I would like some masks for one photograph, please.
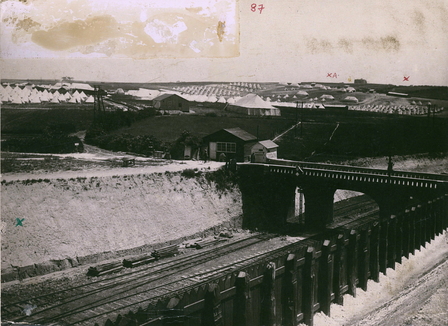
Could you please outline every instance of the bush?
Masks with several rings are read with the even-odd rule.
[[[28,137],[13,137],[4,141],[2,145],[3,149],[7,151],[18,152],[43,153],[56,153],[60,154],[64,153],[83,152],[84,150],[82,141],[77,136],[57,135],[38,135],[40,136]]]
[[[186,178],[193,178],[202,174],[201,173],[197,168],[195,169],[186,169],[181,172],[181,176],[185,177]]]
[[[115,151],[131,152],[133,153],[147,155],[147,156],[152,155],[154,151],[165,150],[165,144],[155,138],[156,137],[143,135],[144,136],[133,136],[129,134],[109,135],[102,133],[98,132],[98,130],[94,130],[92,134],[90,134],[88,138],[85,139],[86,143],[97,146],[104,149]],[[93,137],[94,134],[99,134],[99,136]]]

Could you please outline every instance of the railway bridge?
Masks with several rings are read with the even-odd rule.
[[[243,227],[274,230],[286,227],[286,219],[293,214],[295,206],[295,193],[297,188],[301,189],[305,198],[305,226],[315,229],[323,228],[333,221],[333,204],[335,191],[341,189],[361,192],[371,197],[378,204],[380,217],[384,218],[403,211],[408,207],[422,204],[448,193],[448,176],[424,173],[385,170],[319,163],[281,160],[270,160],[267,164],[253,163],[245,163],[238,165],[243,204]]]

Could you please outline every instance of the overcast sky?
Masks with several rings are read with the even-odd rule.
[[[193,81],[268,81],[297,82],[308,81],[349,82],[356,78],[364,78],[371,82],[410,85],[448,85],[448,0],[338,0],[150,0],[107,1],[99,0],[29,0],[2,2],[1,42],[2,78],[37,79],[57,79],[67,75],[79,80],[136,82]]]

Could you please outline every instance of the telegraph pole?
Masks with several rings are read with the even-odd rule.
[[[301,130],[300,128],[301,132],[301,138],[303,138],[303,108],[304,110],[303,105],[303,100],[301,103]]]

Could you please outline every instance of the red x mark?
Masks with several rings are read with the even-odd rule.
[[[327,77],[331,77],[330,78],[332,77],[332,73],[327,73]]]
[[[410,76],[408,76],[406,77],[405,75],[403,81],[409,81]]]

